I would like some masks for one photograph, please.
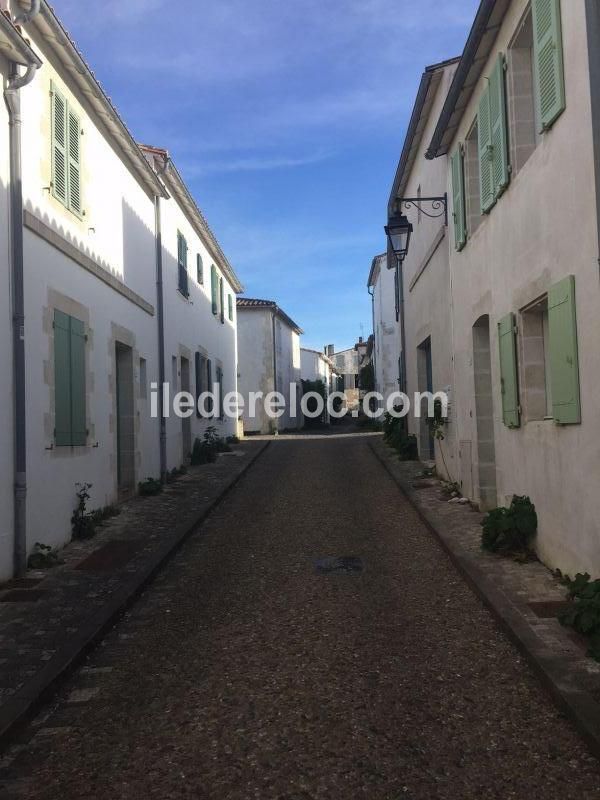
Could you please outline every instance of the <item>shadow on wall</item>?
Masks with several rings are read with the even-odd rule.
[[[129,203],[123,197],[122,206],[123,275],[122,279],[125,285],[156,306],[156,292],[155,288],[156,272],[156,258],[155,235],[154,227],[150,228]],[[140,264],[144,265],[136,269],[132,265]]]

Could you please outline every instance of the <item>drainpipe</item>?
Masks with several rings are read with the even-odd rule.
[[[371,287],[367,287],[370,296],[372,301],[372,317],[373,341],[372,361],[373,365],[374,381],[375,388],[377,391],[376,380],[376,353],[377,339],[375,327],[375,316],[374,303],[375,287],[373,286],[371,292]]]
[[[21,153],[21,131],[22,125],[20,89],[32,82],[39,64],[30,64],[22,76],[19,72],[19,66],[13,62],[4,95],[9,114],[10,210],[10,248],[12,292],[13,350],[13,374],[14,396],[13,408],[14,434],[14,570],[17,577],[25,574],[27,563],[26,507],[27,482],[26,477],[26,376],[25,353],[25,312],[24,289],[23,206]]]
[[[274,387],[273,391],[277,392],[277,363],[276,340],[276,316],[273,311],[272,318],[272,329],[273,351],[273,365]],[[278,435],[279,418],[275,418],[274,423],[275,427],[274,431],[274,435]]]
[[[41,0],[31,0],[31,6],[28,12],[23,11],[15,16],[14,21],[14,26],[22,26],[28,24],[40,11]]]
[[[162,234],[161,209],[161,199],[159,195],[155,195],[154,201],[155,207],[156,272],[157,311],[158,333],[159,381],[159,428],[160,478],[162,484],[166,483],[167,475],[167,435],[164,402],[165,362],[164,304],[163,275]],[[168,158],[161,169],[157,171],[158,178],[162,178],[170,165]]]

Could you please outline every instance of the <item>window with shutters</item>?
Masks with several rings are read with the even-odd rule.
[[[482,218],[481,212],[480,183],[478,148],[478,125],[476,119],[465,139],[464,154],[465,197],[467,236],[472,237],[480,225]]]
[[[486,87],[479,101],[478,116],[478,137],[481,213],[488,213],[509,183],[508,140],[506,109],[505,66],[504,56],[500,54],[491,70]]]
[[[550,360],[548,298],[545,296],[521,311],[520,334],[520,353],[521,385],[523,401],[523,413],[527,421],[552,419],[552,399],[550,375]]]
[[[575,278],[571,275],[551,287],[548,293],[548,326],[550,379],[553,417],[556,423],[563,425],[581,423],[581,417],[578,346],[575,288]]]
[[[211,266],[211,292],[212,312],[215,317],[218,313],[218,276],[216,268],[213,263]]]
[[[516,337],[516,323],[514,314],[510,313],[498,322],[498,333],[502,407],[504,424],[510,428],[519,428],[521,411],[519,401],[519,390],[517,364]]]
[[[86,341],[85,326],[83,322],[55,309],[53,326],[54,332],[55,421],[55,443],[57,447],[72,446],[85,446],[87,442],[86,403],[86,381],[85,377],[86,355]]]
[[[204,281],[204,272],[202,256],[198,253],[196,258],[197,274],[197,280],[198,284],[203,285]]]
[[[566,106],[561,15],[561,0],[532,0],[533,51],[538,123],[542,131],[548,130],[562,113]]]
[[[53,84],[51,90],[51,107],[52,195],[70,211],[80,218],[83,216],[81,176],[81,141],[82,135],[80,118],[64,96]]]
[[[188,249],[185,237],[179,232],[177,233],[178,247],[178,290],[186,299],[189,295],[188,274],[187,265],[187,255]]]
[[[223,279],[221,276],[219,279],[219,310],[221,323],[224,324],[225,320],[225,307],[224,288],[224,284]]]
[[[228,295],[228,314],[229,320],[233,322],[234,317],[233,314],[233,296],[230,292]]]
[[[534,76],[533,33],[533,22],[530,7],[521,22],[509,47],[507,55],[508,110],[511,165],[513,174],[517,174],[533,153],[539,141],[539,123],[536,119],[536,96]]]
[[[467,238],[466,222],[465,199],[465,189],[463,159],[463,147],[460,145],[450,157],[453,203],[452,216],[453,220],[455,248],[459,251],[463,249]]]

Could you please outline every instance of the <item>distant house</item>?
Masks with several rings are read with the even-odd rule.
[[[399,315],[398,273],[397,268],[388,269],[388,260],[387,253],[374,257],[368,279],[368,288],[372,297],[373,309],[374,351],[373,357],[375,377],[375,391],[382,395],[384,409],[390,396],[399,390],[401,367],[401,345]]]
[[[333,392],[338,390],[338,383],[340,376],[334,363],[330,357],[323,352],[307,348],[301,348],[301,375],[302,381],[322,381],[325,388],[326,399]],[[325,419],[328,421],[328,414]]]
[[[240,416],[243,433],[266,434],[302,427],[302,415],[300,407],[301,393],[301,358],[300,337],[304,331],[273,301],[247,298],[237,298],[238,349],[238,389],[244,400],[244,409]],[[285,398],[284,413],[277,419],[272,419],[266,414],[263,402],[256,402],[254,409],[250,403],[250,394],[262,392],[264,396],[277,391]]]

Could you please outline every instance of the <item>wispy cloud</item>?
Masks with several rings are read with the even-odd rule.
[[[313,165],[324,161],[331,157],[331,152],[318,152],[302,156],[270,155],[265,156],[257,155],[227,160],[202,159],[196,162],[183,162],[180,167],[183,174],[190,179],[213,173],[223,173],[269,171],[295,168]]]

